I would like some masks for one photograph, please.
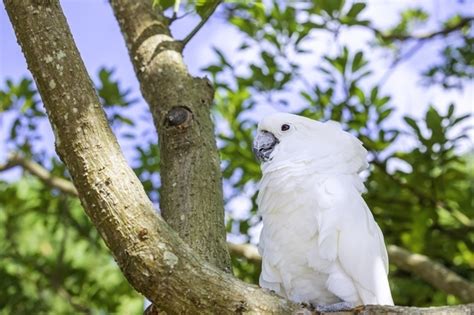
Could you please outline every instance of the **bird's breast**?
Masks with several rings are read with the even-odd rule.
[[[288,244],[303,241],[310,241],[315,238],[318,232],[318,212],[317,191],[321,179],[313,174],[295,171],[284,171],[269,174],[265,174],[261,182],[259,195],[257,201],[259,208],[259,212],[262,216],[264,228],[269,234],[268,236],[280,245]]]

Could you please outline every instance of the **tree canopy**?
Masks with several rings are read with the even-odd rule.
[[[255,201],[260,168],[252,153],[252,140],[258,117],[272,108],[291,112],[319,120],[336,120],[361,140],[369,151],[370,171],[365,173],[367,192],[364,196],[384,234],[386,242],[425,256],[447,268],[472,285],[474,278],[474,174],[474,153],[469,144],[469,129],[472,125],[472,117],[458,110],[458,104],[416,104],[425,112],[422,117],[402,116],[397,112],[402,105],[416,106],[412,104],[397,104],[386,86],[397,67],[419,51],[436,49],[437,59],[424,65],[417,82],[427,89],[434,86],[445,91],[471,90],[474,73],[473,31],[474,12],[458,12],[441,20],[422,8],[408,7],[399,14],[398,24],[382,29],[366,16],[369,4],[356,1],[227,1],[151,1],[156,12],[163,12],[168,24],[185,20],[190,15],[198,15],[204,23],[211,18],[232,26],[240,35],[239,48],[230,55],[214,46],[214,62],[201,65],[203,74],[207,75],[216,89],[211,110],[217,127],[215,134],[220,157],[223,179],[226,229],[231,242],[256,243],[259,223]],[[21,175],[0,176],[0,314],[69,313],[73,312],[137,314],[143,311],[143,297],[133,289],[122,274],[77,198],[78,193],[70,181],[70,173],[54,152],[44,149],[45,138],[42,130],[47,123],[47,116],[37,88],[29,76],[8,79],[2,78],[0,94],[0,121],[8,133],[1,135],[8,149],[0,166],[1,173],[19,167]],[[150,199],[157,208],[172,192],[167,188],[163,191],[162,182],[178,176],[163,165],[163,152],[156,138],[143,142],[143,133],[154,133],[153,121],[144,120],[132,110],[144,104],[142,99],[134,99],[111,68],[100,68],[94,80],[99,99],[115,135],[133,144],[131,165]],[[449,305],[472,302],[443,284],[437,285],[402,264],[391,263],[389,279],[396,305],[426,306]],[[258,284],[259,262],[231,248],[233,273],[246,282]],[[353,32],[362,32],[367,39],[355,49],[348,43]],[[193,28],[178,44],[184,45],[193,40]],[[387,67],[380,70],[380,55],[385,56]],[[166,128],[157,131],[173,137]],[[325,47],[325,39],[333,42],[332,47]],[[163,213],[164,217],[179,221],[170,214]],[[205,145],[206,150],[212,150],[213,144]],[[225,259],[213,263],[225,265]],[[190,188],[190,195],[198,193]]]

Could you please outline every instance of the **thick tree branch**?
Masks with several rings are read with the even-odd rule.
[[[210,109],[212,105],[214,90],[207,79],[195,78],[190,76],[181,56],[182,44],[171,37],[167,24],[167,18],[153,10],[149,0],[111,0],[111,4],[127,45],[144,97],[149,105],[159,137],[161,170],[160,174],[161,178],[160,207],[164,220],[200,255],[223,270],[231,271],[230,257],[227,249],[220,165],[219,157],[215,141]]]
[[[261,312],[287,314],[295,310],[297,306],[283,299],[240,281],[200,259],[156,213],[139,180],[126,162],[111,130],[89,77],[81,60],[58,1],[14,0],[4,0],[5,6],[44,103],[55,134],[57,152],[69,170],[84,209],[110,249],[122,271],[132,285],[163,310],[171,314],[200,313],[204,310],[212,310],[220,315],[238,312]]]
[[[412,253],[404,249],[394,245],[388,245],[387,248],[390,263],[421,278],[434,287],[446,293],[455,295],[465,302],[474,302],[474,285],[440,264],[431,260],[426,256],[418,254]],[[229,243],[230,254],[238,257],[242,257],[254,263],[261,264],[261,258],[256,247],[250,244],[233,244]]]
[[[353,312],[343,312],[323,313],[330,315],[347,315],[352,314],[375,315],[392,315],[396,314],[413,315],[472,315],[474,311],[474,304],[468,304],[464,305],[436,307],[420,308],[415,307],[395,306],[385,306],[371,305],[360,308]]]

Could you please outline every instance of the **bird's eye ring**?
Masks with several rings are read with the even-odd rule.
[[[283,124],[281,127],[281,131],[286,131],[290,129],[290,125],[286,124]]]

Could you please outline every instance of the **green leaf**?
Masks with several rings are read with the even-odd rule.
[[[2,91],[0,91],[0,112],[6,111],[9,110],[13,103],[13,101],[11,95],[6,93]]]
[[[256,33],[256,28],[254,23],[248,19],[242,18],[243,17],[232,16],[230,20],[230,23],[236,26],[242,31],[251,37],[254,37]]]
[[[377,120],[378,125],[379,124],[384,120],[393,112],[393,108],[387,108],[389,109],[384,110],[379,116]]]
[[[175,5],[176,0],[153,0],[152,5],[153,8],[158,7],[160,7],[163,11]]]
[[[114,114],[116,115],[113,115],[113,119],[119,121],[124,124],[126,125],[133,126],[134,124],[134,123],[131,119],[118,114]]]
[[[451,118],[454,113],[455,107],[455,106],[452,102],[449,106],[447,116],[446,116],[447,118]]]
[[[355,55],[352,62],[352,69],[351,69],[353,73],[357,72],[359,70],[367,64],[368,63],[364,60],[363,59],[364,57],[363,52],[360,51],[355,54]]]
[[[365,3],[357,2],[358,3],[354,3],[350,9],[347,14],[347,16],[355,19],[360,13],[361,11],[365,9],[366,5]]]
[[[459,14],[455,14],[455,15],[451,17],[447,20],[444,23],[445,28],[453,28],[457,26],[461,23],[463,17]]]
[[[211,12],[214,7],[221,1],[219,0],[200,0],[196,1],[196,11],[198,14],[202,19],[207,17]]]
[[[374,101],[374,106],[375,104],[378,108],[382,108],[382,106],[389,102],[391,98],[389,97],[391,96],[384,96],[386,97],[378,98]]]
[[[406,116],[403,117],[403,118],[405,122],[409,125],[416,134],[419,140],[423,140],[424,138],[421,132],[421,130],[415,120],[410,117]]]
[[[415,129],[419,130],[419,128],[415,120],[410,117],[406,116],[402,118],[405,120],[405,121],[411,128],[415,130]]]
[[[360,88],[356,86],[354,89],[353,93],[358,99],[361,104],[365,104],[366,102],[365,94]]]
[[[426,114],[426,119],[427,127],[432,130],[432,139],[436,142],[444,142],[445,139],[442,126],[442,118],[433,106],[432,107],[431,105]]]
[[[223,71],[223,67],[221,66],[215,65],[211,65],[207,67],[201,69],[202,71],[212,73],[210,74],[214,76],[218,73]]]
[[[128,98],[131,91],[129,90],[122,90],[119,84],[119,81],[112,79],[115,69],[100,68],[99,75],[100,84],[97,88],[99,97],[101,98],[102,104],[106,107],[110,107],[114,106],[125,107],[130,105],[136,102],[136,100],[132,100]]]
[[[319,0],[319,3],[322,10],[327,12],[329,16],[334,17],[342,8],[344,6],[345,0]]]
[[[376,86],[371,90],[370,99],[371,103],[375,104],[377,97],[378,99],[378,92],[379,90],[377,86]]]

